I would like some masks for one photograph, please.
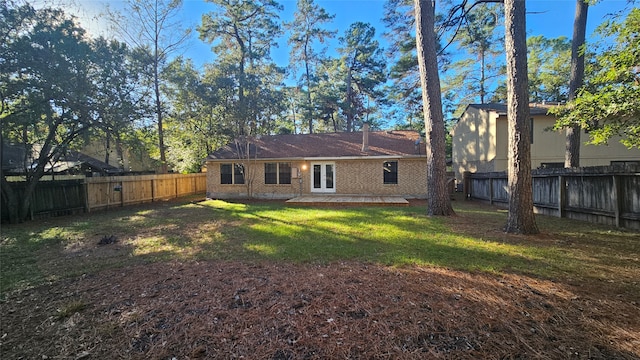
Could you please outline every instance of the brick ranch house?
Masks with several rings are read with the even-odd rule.
[[[209,155],[206,160],[207,178],[207,197],[218,199],[251,198],[272,199],[290,199],[298,196],[316,194],[398,196],[406,198],[426,198],[427,162],[424,143],[420,141],[419,133],[412,131],[369,131],[366,124],[362,132],[262,136],[242,144],[238,142],[230,143]]]

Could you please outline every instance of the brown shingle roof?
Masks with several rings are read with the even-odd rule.
[[[96,171],[107,173],[118,173],[123,171],[118,168],[92,157],[76,151],[71,151],[65,156],[61,160],[78,162],[83,163],[87,165]]]
[[[416,156],[425,154],[425,146],[423,141],[416,147],[416,143],[420,137],[416,131],[369,131],[369,151],[362,152],[363,132],[284,135],[263,136],[252,141],[251,153],[253,159],[257,148],[257,159],[313,158],[367,157],[376,156]],[[238,159],[235,143],[229,143],[208,156],[207,160]]]

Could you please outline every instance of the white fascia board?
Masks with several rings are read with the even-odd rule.
[[[310,161],[329,161],[350,160],[359,160],[382,159],[408,159],[425,158],[426,160],[426,155],[380,155],[378,156],[355,156],[333,157],[310,157],[304,158],[301,160]]]
[[[332,157],[307,157],[285,158],[266,158],[250,159],[250,161],[271,161],[275,162],[294,161],[328,161],[351,160],[385,159],[418,159],[422,158],[426,159],[426,155],[381,155],[377,156],[354,156]],[[205,162],[225,162],[244,161],[248,159],[209,159]]]

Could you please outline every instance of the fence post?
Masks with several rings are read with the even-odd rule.
[[[29,220],[33,221],[34,219],[34,197],[36,193],[35,189],[30,196],[29,209]],[[26,187],[25,188],[26,190]]]
[[[84,212],[88,213],[89,212],[90,212],[89,202],[88,189],[88,184],[86,179],[87,178],[83,179],[83,183],[84,201]]]
[[[110,208],[112,192],[111,190],[112,186],[112,176],[108,177],[107,186],[107,204],[106,209],[108,209]]]
[[[154,202],[155,200],[156,193],[155,188],[155,175],[153,175],[151,181],[151,201]]]
[[[493,205],[493,176],[490,176],[489,179],[489,204],[492,205]]]
[[[566,189],[564,176],[560,175],[559,177],[558,175],[558,217],[561,218],[563,217],[563,212],[566,205]]]
[[[464,195],[465,199],[470,199],[471,195],[471,190],[470,183],[471,185],[471,180],[470,175],[472,174],[468,171],[463,172],[463,187]]]
[[[613,183],[611,195],[611,200],[614,207],[615,223],[616,227],[621,227],[621,199],[622,197],[620,193],[620,177],[614,174],[612,177]]]

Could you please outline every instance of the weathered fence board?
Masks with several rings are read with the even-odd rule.
[[[63,181],[59,184],[51,184],[47,182],[43,183],[42,186],[36,188],[32,198],[32,205],[31,218],[37,218],[51,216],[58,216],[81,212],[84,210],[85,196],[83,187],[81,181],[73,180],[68,181]],[[34,212],[33,209],[42,209]]]
[[[640,229],[640,167],[635,166],[617,167],[594,167],[574,169],[539,169],[532,172],[534,210],[538,213],[636,229]],[[503,172],[497,173],[465,173],[465,193],[467,197],[499,204],[508,204],[507,174]]]
[[[31,209],[30,213],[32,219],[49,216],[54,216],[105,209],[162,200],[206,192],[206,174],[175,174],[109,177],[96,177],[73,180],[67,180],[43,181],[39,182],[31,199]],[[18,192],[18,196],[22,196],[25,184],[17,181],[11,183]],[[2,221],[8,221],[8,209],[3,198],[2,203]]]
[[[67,215],[75,213],[80,213],[85,211],[86,198],[84,184],[82,179],[78,180],[44,181],[38,184],[31,197],[31,204],[29,213],[30,219],[35,219],[45,217]],[[16,192],[18,197],[22,197],[26,186],[25,182],[12,182],[12,186]],[[9,221],[9,209],[3,196],[2,201],[1,222]]]
[[[533,179],[536,186],[533,186],[533,197],[538,204],[551,206],[555,206],[558,202],[558,192],[559,182],[557,177],[538,177]]]

